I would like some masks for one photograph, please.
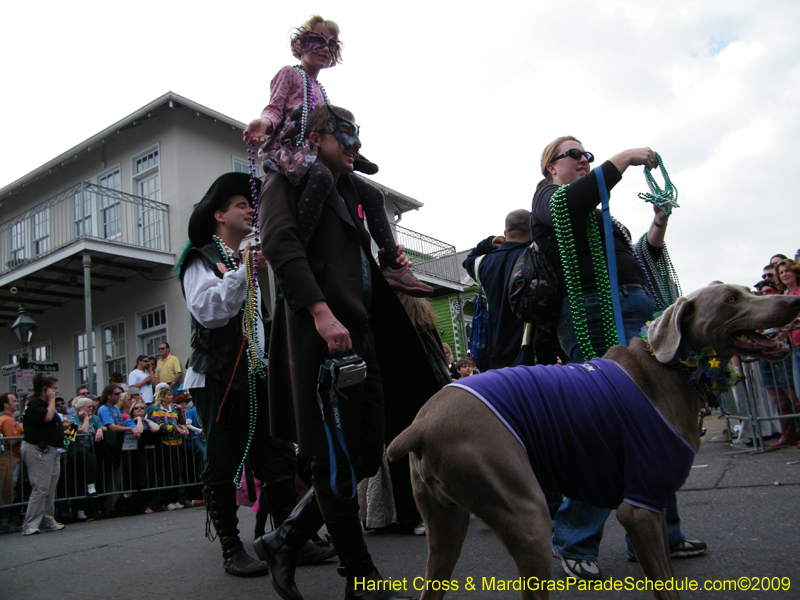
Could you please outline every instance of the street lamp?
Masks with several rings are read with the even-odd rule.
[[[21,368],[27,368],[28,356],[28,350],[34,334],[38,326],[36,322],[30,317],[22,304],[21,304],[18,312],[18,316],[11,328],[15,336],[22,347],[22,357],[20,363]]]

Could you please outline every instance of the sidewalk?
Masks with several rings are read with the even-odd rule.
[[[0,535],[0,599],[5,600],[160,600],[229,598],[278,599],[267,578],[237,579],[222,572],[220,543],[204,540],[205,508],[199,508],[68,525],[63,531],[27,537],[16,534]],[[791,577],[791,588],[789,592],[685,592],[684,599],[800,598],[800,565],[797,548],[800,537],[800,451],[794,448],[757,455],[725,455],[735,448],[721,441],[722,421],[713,416],[705,422],[709,430],[685,487],[678,495],[684,534],[708,542],[709,550],[704,557],[674,561],[676,579],[691,578],[699,581],[748,577]],[[454,576],[461,588],[445,596],[452,599],[520,598],[519,592],[481,590],[482,579],[511,580],[519,578],[512,560],[488,528],[474,517]],[[414,578],[423,576],[427,549],[424,537],[367,533],[367,541],[374,560],[385,577],[407,578],[409,591]],[[640,567],[626,560],[622,529],[613,514],[607,523],[599,561],[607,577],[642,579]],[[325,565],[298,569],[297,582],[306,600],[343,599],[344,582],[336,573],[336,560]],[[651,592],[623,591],[571,591],[551,592],[552,599],[617,599],[652,598]],[[249,508],[239,509],[243,541],[253,532],[254,515]],[[553,561],[554,579],[564,581],[558,560]],[[463,584],[472,576],[476,591],[466,591]]]

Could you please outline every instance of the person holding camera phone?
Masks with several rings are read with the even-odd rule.
[[[321,192],[319,217],[314,223],[305,218],[301,197],[308,192],[306,178],[295,187],[286,176],[276,172],[267,173],[260,195],[259,214],[263,251],[274,270],[279,286],[269,350],[270,427],[273,434],[298,443],[301,455],[311,457],[312,488],[281,527],[255,541],[256,552],[270,564],[270,581],[284,600],[302,600],[294,578],[298,549],[324,522],[345,570],[347,599],[387,600],[408,597],[390,590],[355,588],[355,580],[378,581],[382,579],[368,552],[358,516],[359,506],[353,483],[375,474],[381,465],[384,445],[412,421],[420,407],[439,388],[420,340],[403,307],[387,283],[371,253],[371,236],[364,224],[366,204],[358,194],[363,178],[356,185],[353,162],[360,148],[359,129],[351,112],[329,104],[310,111],[303,136],[318,149],[318,157],[333,174],[334,186]],[[353,352],[366,364],[366,379],[344,388],[337,405],[341,430],[333,431],[328,418],[323,421],[318,400],[318,378],[322,366],[324,377],[339,378],[343,367],[356,368],[346,357]],[[336,440],[334,456],[330,456],[325,424]],[[397,263],[404,267],[412,266],[399,244]],[[320,383],[320,402],[326,402],[329,392],[324,380]],[[383,228],[391,230],[384,210],[370,217],[384,220]],[[330,358],[343,359],[342,363],[330,364]],[[385,266],[383,254],[379,249],[380,266]]]
[[[150,358],[146,355],[139,355],[136,360],[136,367],[128,374],[128,386],[133,386],[138,388],[142,399],[148,406],[152,404],[154,399],[154,387],[159,382],[153,371],[153,366]]]
[[[33,380],[33,393],[28,400],[23,416],[23,427],[24,435],[21,447],[21,457],[27,471],[32,489],[29,500],[25,520],[22,527],[22,535],[27,536],[37,534],[41,531],[59,531],[65,527],[54,519],[54,506],[55,492],[60,473],[60,454],[64,452],[64,431],[60,418],[56,415],[55,400],[58,393],[58,379],[37,374]]]

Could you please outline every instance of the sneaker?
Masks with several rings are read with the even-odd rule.
[[[426,528],[425,524],[421,520],[413,529],[413,534],[419,536],[426,535]]]
[[[707,548],[707,544],[698,540],[684,539],[675,545],[670,547],[670,552],[671,558],[686,558],[695,557],[703,554]]]
[[[28,536],[38,534],[41,532],[37,529],[30,528],[21,532],[23,536]]]
[[[193,502],[191,500],[187,500],[182,503],[182,507],[185,508],[190,508],[193,506]]]
[[[412,271],[407,267],[403,267],[399,269],[393,269],[387,266],[382,272],[388,284],[393,288],[413,297],[426,297],[433,294],[433,288],[419,281]]]
[[[76,516],[76,520],[79,521],[84,521],[89,519],[83,510],[78,510]]]
[[[146,514],[154,514],[154,511],[149,507],[147,507],[144,512]]]
[[[167,504],[165,508],[167,511],[171,511],[176,510],[177,507],[176,504],[172,503],[168,504]]]
[[[173,505],[175,510],[179,510],[184,508],[184,505],[179,502],[174,502]]]
[[[40,526],[39,530],[45,532],[51,532],[63,530],[66,526],[62,524],[55,521],[49,525],[45,527]]]
[[[587,581],[598,581],[602,580],[602,574],[596,561],[566,558],[560,557],[563,570],[568,577],[574,577],[575,579]]]
[[[672,559],[681,558],[687,558],[699,556],[705,552],[708,545],[701,541],[684,539],[670,548],[670,554]],[[628,560],[632,562],[638,562],[637,557],[629,550],[627,553]]]

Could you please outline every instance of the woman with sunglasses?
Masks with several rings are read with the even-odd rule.
[[[541,169],[544,179],[539,182],[533,199],[531,215],[532,237],[558,274],[563,298],[557,324],[559,343],[573,362],[582,362],[594,357],[585,355],[580,346],[566,289],[565,280],[578,278],[586,307],[589,343],[595,356],[601,356],[608,350],[602,316],[600,293],[596,282],[586,223],[589,218],[597,219],[604,256],[605,242],[597,174],[589,168],[595,157],[573,135],[556,138],[544,149],[541,159]],[[597,559],[604,526],[610,512],[567,498],[559,508],[554,521],[553,550],[560,555],[563,569],[567,575],[586,580],[598,580],[602,578]],[[613,233],[624,334],[628,342],[639,334],[641,328],[654,314],[653,302],[644,287],[646,280],[638,259],[631,250],[629,232],[619,222],[614,222]],[[566,185],[567,218],[572,229],[579,272],[565,274],[556,238],[555,225],[551,212],[551,200],[558,189]],[[636,148],[617,153],[600,166],[608,193],[619,182],[629,166],[642,166],[651,169],[659,166],[655,152],[649,148]],[[697,556],[706,550],[704,542],[687,540],[681,533],[676,498],[673,494],[667,508],[667,524],[672,557]],[[647,249],[656,260],[661,256],[669,216],[654,205],[654,217],[646,236]],[[634,556],[629,543],[629,558]]]

